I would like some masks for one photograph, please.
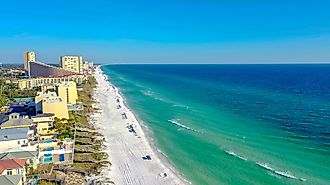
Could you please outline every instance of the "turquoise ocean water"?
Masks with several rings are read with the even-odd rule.
[[[108,65],[101,68],[110,77],[110,81],[119,88],[126,100],[128,105],[142,122],[149,127],[155,140],[155,145],[166,154],[170,162],[191,182],[198,185],[238,184],[330,184],[330,65]]]

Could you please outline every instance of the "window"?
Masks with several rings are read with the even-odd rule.
[[[12,170],[11,169],[7,169],[7,175],[12,175]]]
[[[20,170],[18,169],[16,169],[16,173],[19,175],[20,174]]]
[[[18,141],[18,145],[20,145],[20,141]]]

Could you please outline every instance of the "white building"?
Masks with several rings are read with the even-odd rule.
[[[18,128],[0,129],[0,152],[13,151],[25,150],[26,151],[36,151],[36,144],[33,143],[34,137],[34,130],[33,130],[29,128],[26,127],[22,128]]]

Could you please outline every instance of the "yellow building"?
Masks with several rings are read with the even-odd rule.
[[[56,85],[56,92],[59,97],[63,99],[62,100],[67,102],[69,104],[76,104],[77,102],[78,97],[77,92],[76,83],[74,82],[66,82],[64,83],[63,83]]]
[[[62,77],[46,78],[38,78],[24,79],[18,80],[18,88],[21,90],[26,89],[30,89],[41,86],[48,85],[52,85],[58,83],[74,81],[75,82],[78,84],[80,84],[83,82],[84,78],[84,76],[82,75],[75,75],[71,76]]]
[[[83,74],[83,70],[84,66],[83,60],[81,56],[62,56],[60,60],[61,68],[62,68],[68,71],[74,72],[79,74]]]
[[[52,84],[47,84],[40,86],[40,92],[44,93],[48,91],[55,91],[55,86]]]
[[[67,102],[62,100],[62,98],[58,97],[56,93],[54,92],[47,92],[45,93],[37,93],[39,94],[35,97],[36,109],[37,113],[44,113],[42,114],[48,113],[52,113],[58,118],[64,118],[68,119],[69,117],[67,105]]]
[[[35,62],[36,60],[36,56],[35,52],[31,51],[27,51],[29,52],[25,52],[24,55],[24,69],[28,71],[29,71],[29,62],[32,62],[30,61]]]
[[[51,113],[47,113],[43,114],[40,114],[36,116],[32,116],[31,118],[33,122],[36,126],[36,129],[38,134],[48,132],[46,131],[50,131],[54,129],[54,127],[53,123],[55,118],[55,114]]]
[[[49,97],[42,100],[42,112],[45,113],[54,113],[56,118],[64,118],[68,119],[69,117],[67,105],[68,104],[59,97]]]
[[[76,83],[72,81],[68,82],[63,82],[58,84],[48,85],[44,85],[40,87],[40,93],[46,94],[49,92],[55,92],[57,96],[61,98],[61,99],[69,104],[76,104],[77,102],[78,96],[77,92]]]
[[[42,101],[44,98],[53,97],[57,97],[57,94],[55,92],[51,91],[47,91],[43,92],[37,92],[37,96],[35,96],[35,106],[37,114],[42,114]]]
[[[39,114],[36,116],[32,116],[31,118],[33,122],[36,126],[36,130],[40,140],[52,139],[56,133],[56,131],[54,128],[54,123],[53,125],[55,118],[55,114],[50,113],[48,114],[44,113],[46,114]]]

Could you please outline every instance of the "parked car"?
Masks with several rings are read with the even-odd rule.
[[[144,160],[151,160],[151,159],[150,155],[147,155],[141,158]]]

